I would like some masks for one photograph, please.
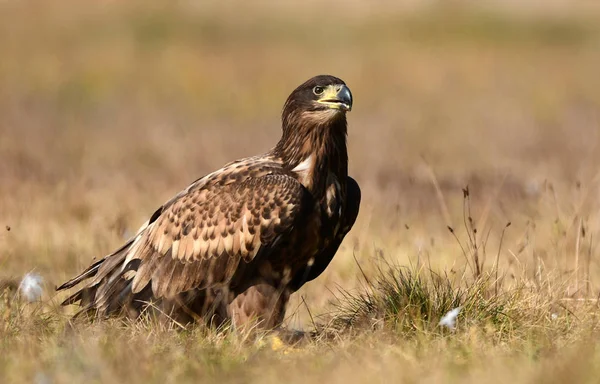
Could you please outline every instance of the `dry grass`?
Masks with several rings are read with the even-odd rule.
[[[239,2],[148,6],[143,2],[95,2],[4,1],[0,8],[0,279],[17,281],[31,269],[46,278],[44,301],[28,305],[14,297],[15,284],[7,286],[0,309],[0,380],[6,382],[346,382],[596,382],[600,364],[596,341],[600,271],[596,242],[600,235],[600,75],[600,14],[594,5],[576,7],[563,2],[509,2],[478,9],[466,2],[424,5],[406,1],[401,5],[380,0],[375,3],[310,2],[293,6],[266,1],[250,6]],[[288,327],[320,331],[316,339],[297,347],[272,350],[270,340],[199,328],[184,331],[151,322],[134,323],[69,324],[70,310],[59,309],[51,288],[82,268],[93,257],[110,252],[161,203],[191,181],[233,159],[267,150],[277,140],[279,111],[288,92],[307,77],[327,72],[345,78],[357,100],[350,116],[350,170],[364,191],[360,217],[328,271],[293,297],[289,310]],[[441,316],[457,304],[463,307],[454,333],[436,326]]]

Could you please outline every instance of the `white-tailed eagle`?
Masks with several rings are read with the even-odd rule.
[[[282,114],[282,137],[273,149],[265,154],[235,161],[214,172],[199,179],[156,210],[135,235],[113,253],[98,260],[80,274],[56,289],[61,290],[78,286],[78,290],[64,301],[62,305],[79,304],[83,312],[99,319],[120,313],[135,317],[149,309],[159,311],[178,321],[189,322],[200,319],[216,326],[230,320],[237,327],[254,319],[264,328],[274,328],[281,324],[290,294],[321,274],[331,261],[344,237],[354,224],[359,211],[360,191],[357,183],[348,176],[347,133],[346,113],[352,108],[352,93],[341,79],[332,76],[322,75],[308,80],[293,91],[285,103]]]

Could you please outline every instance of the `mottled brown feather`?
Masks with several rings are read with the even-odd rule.
[[[127,262],[140,258],[141,262],[133,281],[133,293],[139,292],[152,280],[152,292],[158,297],[176,294],[194,288],[200,289],[227,282],[232,277],[239,262],[249,262],[256,256],[262,246],[268,245],[279,235],[291,229],[298,213],[305,189],[298,181],[273,167],[241,164],[241,168],[227,168],[214,174],[200,186],[191,188],[187,193],[171,203],[150,227],[141,235],[140,242],[147,244],[134,254],[129,254]],[[198,263],[205,266],[192,277],[182,275],[189,269],[183,268],[184,263]],[[230,180],[240,180],[240,171],[248,176],[234,184]]]

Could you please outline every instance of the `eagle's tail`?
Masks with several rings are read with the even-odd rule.
[[[124,270],[123,265],[135,239],[134,237],[113,253],[95,262],[88,268],[79,275],[71,279],[60,286],[55,290],[59,291],[74,287],[79,284],[84,283],[85,285],[64,300],[61,305],[79,304],[83,309],[77,314],[84,313],[95,312],[102,317],[107,316],[122,309],[132,299],[131,286],[131,280],[126,278],[126,272],[129,270],[136,270],[139,263],[133,262],[129,263]]]
[[[105,257],[95,262],[83,272],[79,275],[69,280],[55,289],[59,291],[71,288],[77,285],[83,281],[89,278],[96,276],[101,265],[105,262],[107,257]]]

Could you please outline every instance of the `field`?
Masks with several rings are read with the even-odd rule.
[[[473,2],[307,2],[293,6],[274,2],[182,2],[149,4],[145,2],[7,1],[0,4],[0,382],[70,383],[81,382],[182,383],[378,382],[523,383],[596,382],[600,371],[600,247],[600,8],[591,2],[489,2],[477,8]],[[234,159],[267,151],[280,137],[280,108],[291,90],[311,76],[325,72],[343,78],[354,93],[354,109],[349,115],[350,174],[361,184],[363,199],[359,219],[327,271],[292,297],[285,326],[314,334],[297,345],[282,344],[271,335],[238,334],[224,330],[170,326],[150,321],[131,323],[116,319],[100,323],[69,320],[76,308],[61,308],[53,288],[88,265],[92,258],[114,251],[162,203],[197,178]],[[43,277],[42,301],[27,302],[15,292],[22,277],[30,271]],[[444,314],[460,306],[455,329],[437,325]]]

